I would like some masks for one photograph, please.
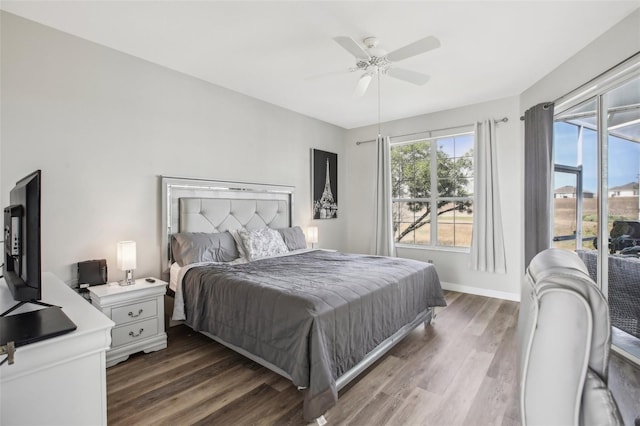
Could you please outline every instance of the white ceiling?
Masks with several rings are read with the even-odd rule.
[[[384,76],[381,82],[382,122],[519,94],[640,6],[640,1],[442,1],[400,2],[356,1],[352,2],[296,1],[275,2],[151,1],[1,1],[0,6],[3,10],[291,110],[346,128],[352,128],[375,123],[378,119],[376,86],[372,86],[362,98],[353,98],[352,93],[360,74],[346,71],[356,63],[352,56],[331,39],[341,35],[353,37],[357,42],[370,35],[380,38],[379,47],[389,52],[428,35],[436,36],[441,42],[441,48],[401,62],[398,66],[428,74],[432,78],[425,86],[416,86]]]

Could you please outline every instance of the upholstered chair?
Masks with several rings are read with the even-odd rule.
[[[584,263],[572,252],[554,248],[543,251],[532,260],[528,268],[522,289],[518,329],[519,349],[520,409],[523,425],[623,425],[622,420],[615,401],[607,385],[608,366],[611,341],[611,329],[607,301],[590,277]]]

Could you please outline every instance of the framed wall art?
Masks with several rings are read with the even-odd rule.
[[[338,217],[338,178],[337,174],[338,164],[337,154],[316,149],[312,149],[312,205],[313,219],[334,219]]]

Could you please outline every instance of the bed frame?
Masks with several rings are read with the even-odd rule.
[[[169,177],[162,176],[162,235],[161,239],[162,249],[162,275],[167,278],[172,260],[170,244],[171,235],[178,232],[223,232],[228,230],[241,229],[251,230],[266,227],[279,228],[292,226],[293,198],[294,186],[274,185]]]
[[[235,229],[255,229],[267,226],[277,228],[292,226],[293,200],[294,187],[290,186],[246,183],[167,177],[162,177],[162,262],[163,274],[168,274],[171,262],[170,235],[177,232],[222,232]],[[401,340],[422,323],[426,325],[431,323],[433,315],[433,308],[429,308],[382,343],[371,352],[360,362],[336,380],[336,388],[340,390],[397,344]],[[259,357],[208,333],[203,334],[290,380],[290,376],[278,367]]]

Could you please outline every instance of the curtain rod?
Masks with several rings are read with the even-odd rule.
[[[543,104],[543,109],[546,110],[551,106],[555,104],[560,98],[558,98],[553,101]],[[524,121],[525,120],[525,116],[523,115],[521,116],[520,117],[520,121]]]
[[[473,125],[477,123],[470,123],[472,124],[467,124],[449,127],[418,132],[393,136],[396,137],[403,137],[421,134],[427,132],[434,132],[446,130],[454,129],[462,127],[467,127]],[[355,145],[359,145],[369,143],[376,142],[377,139],[370,139],[372,140],[361,141],[357,141]],[[502,122],[508,122],[508,117],[504,117],[500,119],[495,119],[493,120],[495,124]]]

